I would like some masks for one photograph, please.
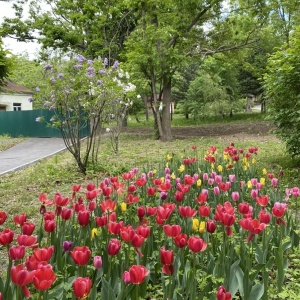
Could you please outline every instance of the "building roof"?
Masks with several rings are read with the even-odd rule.
[[[32,91],[21,85],[14,83],[10,81],[6,80],[4,86],[0,87],[0,93],[11,94],[25,94],[32,95],[33,93]]]

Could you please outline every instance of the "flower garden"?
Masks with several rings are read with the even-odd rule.
[[[282,188],[280,178],[282,174],[274,174],[257,168],[259,148],[240,149],[232,143],[224,149],[208,148],[204,155],[199,154],[196,145],[192,147],[190,157],[179,158],[169,153],[158,169],[134,168],[123,174],[100,179],[96,182],[89,182],[86,186],[73,184],[68,195],[58,193],[51,195],[41,193],[36,201],[40,202],[40,222],[33,222],[23,213],[13,216],[0,210],[0,239],[1,255],[7,255],[7,273],[0,278],[0,299],[107,299],[111,300],[118,299],[214,299],[223,300],[236,299],[251,300],[268,299],[270,282],[275,283],[279,293],[285,283],[288,264],[287,253],[300,244],[296,219],[297,215],[287,208],[300,197],[299,187]],[[15,224],[11,229],[6,226],[9,219]]]

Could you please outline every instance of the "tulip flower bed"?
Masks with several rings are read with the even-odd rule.
[[[25,298],[40,299],[119,299],[239,299],[248,300],[269,299],[269,282],[276,282],[277,290],[281,292],[285,279],[285,272],[288,267],[287,252],[299,243],[295,218],[288,209],[289,202],[299,200],[300,192],[298,187],[282,190],[280,180],[266,170],[258,170],[255,165],[258,154],[257,146],[242,151],[232,144],[221,151],[211,146],[200,159],[196,146],[192,147],[191,156],[180,159],[167,155],[166,162],[155,170],[139,170],[135,168],[119,176],[113,176],[85,186],[73,185],[69,196],[56,193],[52,197],[42,192],[37,200],[41,203],[39,225],[30,221],[25,214],[10,216],[4,211],[0,212],[0,237],[1,253],[7,253],[8,259],[7,274],[0,278],[0,299],[21,299]],[[8,218],[13,218],[16,227],[12,228],[5,227]]]

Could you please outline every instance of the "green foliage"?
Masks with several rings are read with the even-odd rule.
[[[286,46],[272,55],[269,59],[268,64],[268,73],[264,75],[264,80],[266,92],[269,101],[270,109],[270,115],[272,119],[277,127],[276,133],[286,144],[288,152],[293,156],[300,155],[300,91],[299,84],[300,74],[299,76],[300,60],[299,54],[300,48],[300,29],[298,26],[288,47]]]
[[[13,59],[8,57],[9,52],[3,48],[2,40],[0,38],[0,88],[3,84],[4,86],[4,80],[8,78],[11,71],[11,69],[13,65]]]

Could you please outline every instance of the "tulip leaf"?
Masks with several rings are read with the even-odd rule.
[[[101,299],[108,299],[113,300],[115,299],[115,295],[113,290],[108,281],[106,281],[103,277],[102,282]]]
[[[291,241],[289,241],[285,243],[282,245],[282,249],[284,253],[287,249],[291,248],[292,244],[291,245]]]
[[[4,284],[2,279],[0,276],[0,292],[4,293]]]
[[[232,295],[235,295],[239,287],[239,283],[238,279],[236,275],[236,269],[239,268],[240,259],[239,259],[233,263],[230,268],[230,275],[229,286],[229,290]]]
[[[299,245],[299,243],[300,239],[298,234],[293,230],[291,230],[290,237],[291,235],[291,240],[293,247],[298,247]]]
[[[235,275],[238,281],[239,288],[240,294],[244,295],[242,294],[244,294],[244,290],[243,283],[244,274],[242,270],[238,265],[236,268],[236,271]]]
[[[261,298],[264,293],[264,284],[260,283],[259,283],[255,285],[254,285],[251,290],[248,300],[256,300],[261,299]]]

